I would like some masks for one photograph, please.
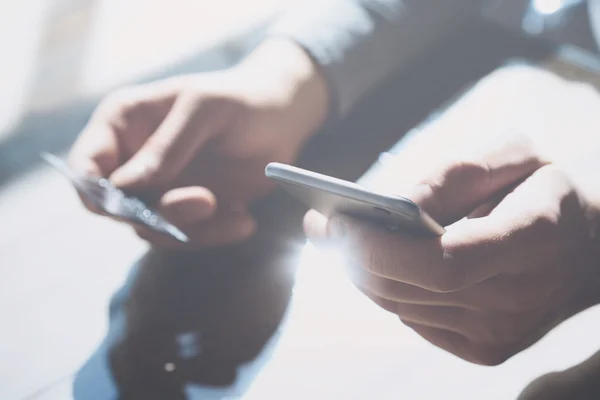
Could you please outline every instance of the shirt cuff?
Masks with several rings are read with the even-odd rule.
[[[364,94],[371,87],[387,75],[393,52],[389,45],[388,32],[399,19],[399,14],[406,12],[400,1],[381,1],[373,8],[346,0],[329,0],[308,6],[309,1],[304,0],[303,4],[294,5],[285,10],[268,32],[268,36],[282,36],[290,38],[303,47],[321,67],[330,89],[332,104],[332,111],[339,116],[345,115]]]

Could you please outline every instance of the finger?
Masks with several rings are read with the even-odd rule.
[[[485,215],[498,203],[499,192],[521,180],[546,164],[544,160],[538,156],[531,143],[526,137],[520,137],[516,140],[507,142],[497,149],[482,152],[474,159],[471,155],[467,158],[454,160],[446,162],[416,186],[402,194],[421,205],[433,218],[444,225],[450,224],[466,216],[477,217]],[[306,215],[304,221],[305,231],[309,237],[322,237],[326,231],[323,227],[323,217],[311,209]]]
[[[485,217],[461,220],[450,227],[443,236],[437,239],[416,239],[399,233],[391,234],[351,219],[334,219],[330,221],[328,231],[335,236],[341,232],[350,255],[356,258],[363,267],[376,275],[417,286],[436,292],[456,292],[502,274],[531,270],[555,259],[560,248],[554,245],[557,241],[557,222],[561,211],[557,199],[566,198],[569,188],[550,165],[538,170],[508,195]],[[335,229],[336,222],[341,225]]]
[[[370,299],[385,310],[395,314],[405,321],[435,328],[442,329],[464,335],[465,333],[462,328],[464,315],[466,310],[459,307],[443,306],[418,305],[399,302],[384,298],[374,293],[364,286],[357,284],[356,286]]]
[[[200,100],[192,99],[186,96],[180,96],[165,119],[153,134],[149,137],[136,154],[121,167],[114,172],[110,179],[117,186],[127,188],[141,188],[164,184],[178,176],[206,141],[223,127],[228,118],[222,114],[230,109],[221,102],[208,99]]]
[[[256,231],[256,222],[251,215],[245,212],[228,212],[226,213],[216,214],[214,218],[202,223],[181,227],[182,231],[187,235],[190,240],[188,243],[184,244],[160,233],[152,231],[143,227],[134,227],[139,236],[143,239],[157,246],[162,247],[180,249],[199,249],[215,247],[231,244],[243,241],[249,238]]]
[[[520,275],[553,261],[558,255],[559,247],[555,245],[557,241],[555,215],[546,211],[539,213],[536,207],[544,208],[545,199],[541,199],[539,203],[530,201],[549,188],[526,184],[527,188],[521,186],[503,200],[485,218],[465,219],[453,225],[440,240],[444,251],[444,269],[457,271],[462,282],[456,281],[453,285],[457,288],[463,288],[506,273],[516,273]],[[555,197],[548,195],[546,199]]]
[[[97,177],[107,177],[118,167],[120,155],[120,150],[116,137],[109,126],[102,122],[92,119],[84,129],[80,136],[75,143],[69,155],[69,165],[76,171],[86,176]],[[78,190],[78,194],[85,207],[90,211],[97,214],[104,214],[101,210],[90,201]]]
[[[464,314],[464,310],[458,307],[428,306],[400,303],[381,298],[365,289],[360,289],[364,294],[376,304],[387,311],[397,315],[404,322],[420,325],[443,330],[461,335],[465,335],[461,328],[461,320]]]
[[[445,163],[404,195],[417,203],[437,221],[443,225],[448,225],[466,216],[479,206],[493,198],[498,192],[528,176],[547,163],[539,157],[530,140],[523,136],[518,139],[504,143],[500,146],[493,149],[476,152],[476,156],[471,155],[454,159]]]
[[[361,268],[352,268],[353,271],[349,274],[352,281],[358,286],[384,299],[405,304],[437,306],[452,306],[466,308],[476,308],[481,305],[470,294],[462,291],[451,293],[441,293],[429,291],[419,287],[383,278],[368,272]]]
[[[70,153],[69,160],[72,167],[91,176],[108,177],[120,166],[127,156],[124,152],[133,150],[124,148],[122,136],[126,136],[143,142],[156,128],[158,124],[149,122],[156,113],[167,115],[167,111],[172,107],[176,92],[180,86],[177,79],[171,78],[160,81],[119,90],[111,94],[98,106],[90,120],[77,139]],[[144,128],[141,132],[137,123],[140,118],[144,119]]]
[[[97,108],[92,117],[77,139],[70,152],[69,163],[73,169],[85,175],[93,177],[109,177],[121,164],[126,157],[125,151],[132,151],[123,145],[123,135],[142,141],[156,128],[145,123],[144,126],[148,125],[147,131],[131,130],[140,128],[135,120],[140,118],[140,111],[147,108],[168,110],[172,106],[174,90],[177,86],[174,79],[167,79],[162,81],[150,84],[137,86],[115,92],[107,97]],[[98,209],[80,194],[85,205],[94,212],[101,213]],[[141,115],[148,121],[151,115]],[[146,110],[145,114],[152,113]]]
[[[433,328],[441,329],[446,331],[455,333],[466,337],[466,333],[463,328],[462,322],[465,316],[466,310],[458,307],[444,306],[439,306],[417,305],[401,303],[395,303],[395,312],[403,321]]]
[[[327,235],[327,218],[315,210],[309,210],[304,217],[303,224],[305,233],[309,239],[315,240],[324,239]]]
[[[121,154],[118,141],[114,133],[108,124],[98,121],[93,118],[84,129],[74,145],[69,155],[69,164],[75,170],[85,175],[97,177],[107,177],[118,167]]]
[[[489,215],[494,208],[499,204],[500,200],[501,199],[495,198],[494,199],[487,202],[479,206],[468,215],[467,218],[481,218]]]
[[[477,362],[469,356],[468,352],[464,349],[468,349],[470,345],[469,340],[465,337],[457,333],[414,323],[407,321],[401,321],[407,326],[413,330],[419,335],[429,342],[438,347],[458,357],[471,362]]]
[[[414,286],[379,277],[360,268],[348,267],[348,274],[352,282],[357,286],[365,289],[377,296],[386,300],[408,304],[439,306],[453,306],[475,311],[486,310],[520,312],[538,309],[544,300],[552,296],[555,287],[548,284],[545,280],[535,279],[531,277],[521,277],[517,278],[507,275],[501,275],[485,281],[464,290],[448,293],[439,293],[430,291]]]
[[[159,201],[157,211],[173,224],[177,226],[185,226],[199,223],[209,218],[215,213],[217,206],[217,202],[213,193],[208,189],[201,187],[185,187],[171,190],[164,194]]]
[[[455,291],[462,288],[462,271],[457,269],[451,270],[447,267],[441,238],[422,238],[412,237],[401,232],[390,233],[352,218],[335,216],[328,223],[328,236],[342,243],[347,258],[367,271],[380,277],[420,287],[435,292],[444,292]]]
[[[400,232],[390,233],[350,218],[334,216],[328,224],[328,235],[342,242],[346,250],[347,257],[354,259],[357,265],[378,276],[420,287],[431,291],[444,293],[460,291],[499,275],[509,269],[516,269],[534,262],[548,240],[548,233],[542,232],[548,225],[540,224],[541,229],[528,229],[529,221],[518,212],[510,217],[502,213],[493,213],[487,217],[476,219],[465,219],[455,224],[440,238],[415,238]]]
[[[476,364],[485,365],[497,365],[503,362],[508,358],[505,352],[496,351],[492,348],[476,344],[470,341],[468,337],[464,335],[457,329],[443,329],[443,323],[427,324],[422,324],[414,321],[424,319],[424,316],[430,312],[421,310],[412,312],[404,310],[398,312],[399,306],[394,302],[365,291],[365,295],[376,304],[380,307],[391,313],[398,315],[403,323],[429,342],[438,347],[460,358]],[[406,317],[399,314],[404,313]]]
[[[383,298],[357,285],[357,288],[368,298],[374,303],[381,308],[393,314],[396,314],[395,310],[396,308],[396,303],[391,300]]]
[[[557,371],[548,373],[537,378],[528,385],[519,395],[518,400],[557,400],[576,399],[578,395],[581,399],[581,394],[586,392],[584,388],[584,382],[578,381],[577,377],[574,377],[570,374],[563,371]],[[588,398],[598,398],[600,394],[596,388],[589,390],[590,394]],[[595,396],[594,393],[592,390],[596,390]],[[596,385],[595,380],[593,385]]]

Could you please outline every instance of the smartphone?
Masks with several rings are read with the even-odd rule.
[[[278,183],[282,188],[305,204],[326,216],[337,213],[344,214],[373,223],[391,230],[436,237],[443,234],[446,230],[434,220],[415,203],[408,199],[402,197],[373,192],[357,184],[281,163],[270,163],[265,170],[266,176]]]

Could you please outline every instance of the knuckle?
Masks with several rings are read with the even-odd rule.
[[[428,280],[430,282],[429,289],[436,292],[447,293],[459,291],[463,289],[467,286],[466,271],[465,264],[460,261],[455,255],[445,254],[443,263],[441,263],[441,267],[431,267],[427,269],[432,270],[432,271]]]
[[[153,148],[151,148],[139,154],[134,167],[138,184],[145,184],[160,185],[167,183],[175,177],[169,167],[169,161],[165,158],[163,153]]]
[[[467,177],[480,173],[481,169],[479,165],[475,162],[459,159],[453,159],[445,163],[443,167],[419,181],[418,183],[422,185],[429,186],[435,193],[439,192],[441,188],[445,187],[449,182],[462,181]]]
[[[550,206],[546,206],[534,216],[531,222],[530,227],[533,234],[541,238],[550,239],[555,236],[557,225],[558,227],[558,212]]]
[[[198,105],[207,110],[207,113],[215,116],[215,120],[221,120],[236,114],[246,107],[244,101],[231,95],[224,93],[209,93],[211,94],[203,95]]]
[[[431,195],[424,207],[436,215],[444,215],[444,204],[453,204],[457,195],[460,195],[464,191],[472,192],[475,187],[478,190],[485,190],[485,185],[480,185],[481,182],[485,183],[491,181],[491,176],[492,172],[487,163],[483,161],[472,160],[467,158],[460,158],[446,162],[444,167],[437,171],[433,174],[418,182],[419,186],[428,187]]]
[[[540,199],[533,205],[537,208],[530,210],[533,217],[529,226],[533,234],[548,242],[552,241],[557,242],[566,230],[572,229],[581,219],[581,199],[580,195],[563,171],[555,166],[551,165],[543,168],[541,173],[545,174],[545,179],[541,181],[544,185],[540,189]]]
[[[448,293],[455,292],[461,290],[464,286],[464,280],[461,273],[457,271],[437,274],[435,278],[431,279],[430,290],[440,293]]]
[[[408,285],[388,279],[383,279],[372,274],[368,274],[364,279],[366,287],[368,288],[376,294],[386,299],[399,300],[408,296],[415,300],[415,293],[407,289]]]
[[[446,182],[480,182],[490,175],[491,170],[486,162],[472,159],[462,159],[449,164],[449,165],[443,173],[442,179]]]
[[[131,106],[134,102],[134,91],[130,88],[125,88],[121,89],[118,89],[105,97],[101,102],[100,109],[105,112],[115,112],[120,111]]]
[[[175,177],[172,174],[170,169],[166,167],[168,165],[168,161],[160,154],[156,154],[155,156],[150,159],[153,160],[146,163],[145,169],[142,175],[144,176],[146,180],[155,184],[163,184],[170,181]]]
[[[428,195],[418,200],[419,205],[425,209],[429,213],[433,215],[443,215],[443,206],[444,202],[442,194],[442,188],[441,183],[437,180],[431,177],[417,182],[417,186],[424,189],[428,192]]]
[[[187,104],[193,104],[195,105],[204,101],[211,96],[209,95],[193,85],[191,85],[183,89],[182,89],[178,96],[177,100],[180,102],[184,102]]]
[[[205,124],[208,122],[216,123],[218,121],[228,121],[242,109],[240,100],[231,95],[215,90],[201,90],[193,87],[185,90],[178,96],[177,103],[194,117],[191,122],[192,125],[201,124]],[[205,119],[209,116],[209,122]]]
[[[484,366],[497,366],[502,364],[512,357],[513,353],[506,348],[499,348],[492,346],[475,346],[471,351],[470,358],[469,356],[470,361],[476,364]]]
[[[400,316],[398,316],[399,320],[407,327],[411,329],[416,331],[418,329],[418,325],[415,323],[411,321]]]
[[[494,315],[484,315],[471,319],[466,325],[466,329],[474,340],[480,343],[484,343],[488,345],[496,346],[505,343],[510,343],[517,339],[518,335],[517,330],[517,325],[513,324],[513,319],[509,317],[499,315],[496,311]]]
[[[389,277],[392,271],[393,267],[393,262],[390,258],[385,252],[378,251],[375,249],[371,248],[367,250],[366,259],[366,268],[370,271],[376,275],[385,277]]]
[[[515,151],[523,155],[523,159],[525,163],[529,163],[539,168],[549,163],[544,154],[536,144],[530,135],[528,135],[522,132],[517,132],[514,136],[511,142],[515,149]]]
[[[224,104],[228,97],[223,93],[205,86],[201,82],[196,84],[193,84],[182,90],[179,96],[179,101],[180,101],[196,108],[220,105]]]
[[[134,88],[125,88],[123,89],[119,89],[105,97],[97,108],[94,113],[94,117],[107,120],[109,122],[117,128],[134,118],[142,118],[144,109],[142,106],[144,103],[143,98],[140,98],[138,91]]]

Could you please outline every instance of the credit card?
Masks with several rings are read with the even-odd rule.
[[[147,227],[152,230],[169,236],[180,242],[185,243],[189,242],[189,238],[179,229],[154,210],[146,205],[143,201],[136,197],[128,195],[104,178],[97,178],[84,175],[72,169],[61,159],[49,153],[42,153],[41,157],[50,165],[63,174],[86,200],[108,215],[117,219]]]

